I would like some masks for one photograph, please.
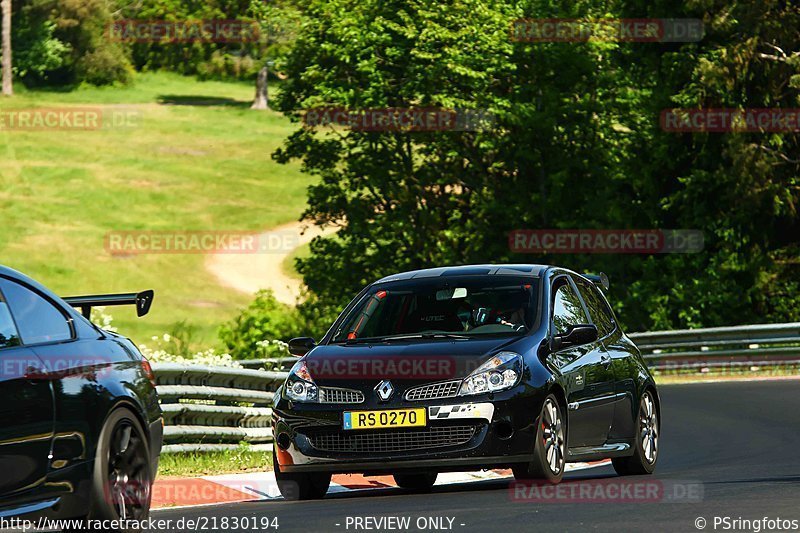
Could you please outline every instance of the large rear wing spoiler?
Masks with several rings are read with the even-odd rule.
[[[143,292],[135,293],[115,294],[86,296],[66,297],[62,299],[71,306],[80,309],[84,317],[90,318],[92,307],[118,306],[127,305],[135,305],[138,317],[145,316],[149,311],[154,298],[154,290],[148,290]]]
[[[608,276],[602,272],[596,275],[588,274],[584,274],[584,277],[596,285],[600,286],[606,291],[608,291],[610,284]]]

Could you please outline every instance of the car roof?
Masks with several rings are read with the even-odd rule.
[[[500,265],[485,264],[481,265],[469,265],[441,267],[417,270],[394,274],[384,277],[374,283],[381,283],[414,279],[456,276],[485,275],[510,275],[521,276],[540,277],[542,273],[550,267],[546,265],[522,264],[514,264]]]

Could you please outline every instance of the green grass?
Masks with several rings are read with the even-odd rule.
[[[298,247],[288,255],[287,255],[282,264],[282,268],[285,274],[290,277],[295,279],[302,280],[302,276],[298,273],[296,268],[295,259],[301,258],[304,259],[310,257],[311,253],[310,244],[305,244]]]
[[[88,131],[0,131],[0,207],[3,213],[3,230],[0,234],[0,262],[27,273],[60,294],[75,294],[156,289],[156,298],[151,315],[138,320],[131,310],[114,310],[115,324],[138,343],[169,330],[173,324],[184,320],[197,328],[197,341],[214,343],[217,327],[251,299],[223,287],[204,269],[205,256],[164,254],[117,257],[106,252],[103,239],[108,231],[141,230],[183,231],[190,230],[262,230],[297,219],[305,206],[306,190],[313,180],[300,172],[298,165],[278,165],[270,155],[296,127],[276,112],[255,112],[248,109],[254,90],[251,85],[242,83],[202,82],[170,73],[141,74],[133,86],[118,88],[81,88],[69,93],[21,90],[13,98],[0,100],[0,111],[69,106],[109,106],[118,104],[142,114],[139,126]]]
[[[714,381],[731,381],[753,379],[782,378],[800,378],[800,368],[793,366],[779,365],[767,366],[761,365],[755,371],[748,368],[740,368],[713,370],[707,372],[689,371],[653,371],[655,381],[660,385],[709,382]]]
[[[252,452],[243,448],[238,450],[201,453],[178,453],[162,454],[159,461],[158,476],[168,476],[192,477],[208,475],[268,471],[272,471],[272,452]]]

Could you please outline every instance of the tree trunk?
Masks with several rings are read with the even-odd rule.
[[[0,11],[2,18],[2,47],[1,51],[2,55],[2,94],[8,96],[13,95],[12,74],[12,56],[11,33],[11,0],[0,0]]]
[[[257,77],[255,101],[251,107],[251,109],[258,110],[264,110],[268,109],[268,85],[267,81],[268,75],[268,67],[264,66],[259,72]]]

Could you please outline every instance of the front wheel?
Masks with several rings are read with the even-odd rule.
[[[329,487],[331,480],[331,474],[319,473],[287,473],[281,472],[280,466],[273,448],[273,463],[276,480],[281,495],[287,500],[305,500],[320,499],[324,497]]]
[[[436,472],[432,473],[408,474],[394,474],[393,477],[396,483],[399,487],[410,491],[421,492],[428,492],[433,486],[438,476]]]
[[[560,405],[555,396],[549,395],[545,400],[539,419],[535,446],[531,462],[514,466],[512,470],[516,480],[530,480],[534,479],[543,480],[556,484],[560,482],[563,476],[565,468],[565,450],[566,444],[565,433],[565,425]]]
[[[644,393],[640,402],[637,418],[637,431],[636,442],[633,455],[629,457],[614,458],[612,462],[615,470],[619,475],[641,475],[650,474],[654,471],[658,457],[659,445],[659,419],[654,399],[652,394],[649,390]]]

